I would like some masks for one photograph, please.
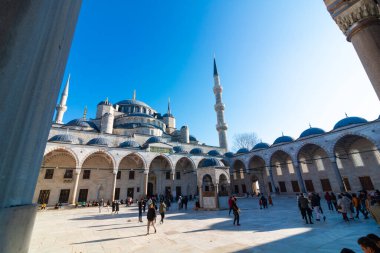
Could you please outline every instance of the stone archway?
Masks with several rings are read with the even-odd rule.
[[[195,169],[194,164],[188,157],[182,157],[182,158],[178,160],[175,166],[175,175],[174,186],[173,190],[175,190],[177,195],[188,196],[192,198],[197,192],[197,177]]]
[[[247,192],[246,181],[245,183],[246,169],[244,164],[241,160],[237,160],[233,163],[232,172],[232,177],[233,179],[231,180],[232,192],[237,195],[245,195]]]
[[[127,197],[131,197],[134,199],[138,199],[142,197],[143,193],[143,189],[145,188],[143,184],[144,178],[145,163],[142,157],[136,153],[131,153],[123,158],[120,162],[119,166],[118,171],[116,186],[116,192],[119,192],[119,196],[114,197],[117,199],[127,199]]]
[[[150,164],[149,169],[148,178],[147,184],[151,183],[152,191],[151,189],[150,195],[164,195],[165,193],[165,188],[168,183],[169,183],[171,179],[170,175],[172,171],[172,167],[170,162],[167,157],[163,156],[164,155],[160,155],[156,157],[155,157]],[[148,191],[147,194],[148,196]]]
[[[291,156],[287,153],[281,150],[278,150],[272,154],[270,161],[270,168],[272,172],[273,180],[276,185],[274,187],[275,192],[282,193],[293,192],[292,182],[297,182],[297,178],[293,162]]]
[[[249,161],[248,167],[249,169],[248,170],[251,175],[249,179],[250,184],[252,192],[252,193],[257,194],[261,192],[261,193],[265,193],[270,192],[271,184],[269,177],[269,170],[267,167],[263,158],[259,156],[253,156]]]

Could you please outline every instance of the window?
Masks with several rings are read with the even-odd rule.
[[[370,177],[368,176],[362,176],[364,177],[359,177],[360,182],[362,187],[362,189],[367,190],[374,190],[374,186],[373,185]]]
[[[83,175],[83,179],[90,179],[91,170],[84,170]]]
[[[115,188],[115,200],[119,200],[120,196],[120,188]]]
[[[121,171],[118,171],[117,174],[116,179],[121,179]]]
[[[342,161],[338,158],[336,158],[336,162],[338,169],[343,169]]]
[[[294,174],[294,167],[292,163],[290,162],[292,161],[287,161],[290,163],[287,164],[289,172],[289,174]]]
[[[287,192],[286,185],[284,181],[279,181],[280,191],[283,192]]]
[[[329,181],[329,179],[321,179],[322,191],[326,192],[328,191],[332,191],[331,185]]]
[[[282,171],[281,166],[279,162],[278,161],[275,165],[276,169],[276,172],[278,176],[282,175]]]
[[[130,180],[134,180],[135,178],[135,171],[129,171],[129,178]]]
[[[73,177],[73,170],[71,169],[66,169],[64,176],[65,179],[72,179]]]
[[[49,196],[50,194],[50,190],[40,190],[39,198],[38,199],[38,203],[41,204],[48,204]]]
[[[46,169],[45,178],[46,179],[52,179],[53,178],[54,170],[55,169]]]
[[[272,192],[273,192],[272,186],[271,182],[268,182],[269,191]]]
[[[305,180],[306,191],[307,190],[309,192],[313,192],[315,191],[314,188],[312,180]]]
[[[300,192],[300,188],[298,182],[299,181],[291,181],[292,187],[293,192]]]
[[[344,179],[343,177],[343,182],[345,187],[347,191],[351,191],[351,187],[349,181],[347,177],[345,177]]]
[[[322,156],[317,155],[319,156],[315,156],[314,160],[315,159],[316,166],[318,171],[324,171],[325,169],[323,161],[321,157]]]
[[[308,167],[306,163],[306,160],[304,159],[300,159],[300,164],[302,172],[303,173],[309,173],[309,171]]]
[[[246,185],[244,184],[242,184],[242,191],[243,193],[247,193]]]
[[[78,202],[87,202],[88,189],[80,189],[78,198]]]
[[[170,180],[171,179],[170,174],[170,172],[166,172],[165,175],[166,173],[166,180]]]
[[[235,193],[239,193],[239,189],[238,185],[234,185]]]
[[[68,203],[69,199],[70,190],[68,189],[63,189],[60,191],[59,202],[62,203]]]
[[[140,192],[140,187],[137,187],[136,190],[136,192]]]
[[[359,150],[355,149],[351,150],[351,152],[352,161],[353,161],[355,167],[363,167],[364,165],[363,161],[359,152]]]
[[[181,175],[179,171],[177,171],[176,174],[176,180],[180,180],[181,179]]]

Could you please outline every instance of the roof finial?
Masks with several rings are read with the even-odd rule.
[[[282,132],[282,136],[284,136],[283,130]]]
[[[216,63],[215,54],[214,56],[214,76],[218,76],[218,73]]]
[[[87,110],[87,106],[85,106],[83,115],[83,119],[86,120]]]
[[[106,97],[105,104],[109,104],[109,100],[108,97]]]
[[[346,118],[348,118],[348,116],[346,112],[345,113]]]
[[[168,107],[167,114],[170,115],[171,114],[170,105],[170,96],[168,99]]]
[[[136,90],[134,90],[133,95],[133,100],[136,100]]]
[[[312,128],[312,127],[309,121],[309,127]]]

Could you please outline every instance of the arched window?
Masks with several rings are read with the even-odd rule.
[[[207,174],[205,175],[204,176],[202,182],[202,187],[204,192],[207,192],[214,191],[214,187],[211,176]]]
[[[351,157],[355,167],[363,167],[364,165],[363,161],[361,157],[361,155],[357,149],[352,149],[351,152]]]
[[[325,171],[325,169],[323,161],[321,156],[319,155],[317,155],[314,157],[316,166],[318,171]]]
[[[300,159],[300,164],[302,172],[305,173],[309,173],[309,171],[308,167],[306,163],[306,160],[303,158]]]
[[[289,160],[287,161],[287,165],[289,173],[290,174],[294,174],[294,168],[293,164],[291,160]]]
[[[279,176],[281,176],[283,174],[282,171],[281,164],[278,162],[275,163],[276,170],[276,174]]]

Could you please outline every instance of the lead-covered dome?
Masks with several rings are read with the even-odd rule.
[[[60,135],[56,135],[49,139],[49,142],[53,142],[68,143],[73,143],[78,142],[78,138],[75,137],[69,134],[58,134]]]
[[[211,156],[221,156],[221,153],[217,150],[210,150],[207,154]]]
[[[190,141],[199,141],[196,139],[197,138],[192,135],[190,135],[189,138]]]
[[[323,134],[326,132],[323,129],[319,128],[312,127],[308,129],[307,129],[301,133],[300,137],[298,138],[302,138],[310,136]]]
[[[336,129],[348,126],[348,125],[359,124],[367,123],[368,121],[366,119],[359,117],[347,117],[337,122],[334,127],[333,130],[337,130]]]
[[[86,144],[88,145],[103,146],[109,146],[110,144],[110,143],[107,139],[100,137],[92,139]]]
[[[128,141],[123,142],[118,146],[121,148],[140,148],[140,146],[137,142],[130,140]]]
[[[94,123],[90,121],[88,121],[83,118],[78,118],[80,119],[75,119],[68,122],[65,126],[70,127],[78,127],[85,128],[93,130],[98,130],[98,129]]]
[[[252,152],[253,150],[266,149],[270,147],[270,146],[269,144],[262,142],[258,143],[252,148]]]
[[[151,137],[144,143],[146,144],[159,143],[163,143],[165,142],[162,138],[155,136]]]
[[[143,102],[135,99],[126,99],[128,100],[123,100],[116,103],[116,105],[122,106],[129,105],[135,105],[151,108],[150,106]]]
[[[190,152],[190,154],[196,155],[200,155],[203,154],[203,150],[200,148],[193,148]]]
[[[207,167],[211,167],[220,166],[220,164],[218,160],[214,158],[208,158],[203,160],[202,160],[199,165],[198,167],[201,168]]]
[[[234,153],[230,152],[226,152],[224,155],[225,157],[230,158],[234,157]]]
[[[246,148],[241,148],[235,153],[240,154],[244,154],[249,153],[249,150]]]
[[[294,141],[294,139],[292,137],[288,136],[280,136],[282,137],[278,137],[274,142],[273,145],[279,144],[281,143],[285,143]]]
[[[186,152],[182,146],[175,146],[174,148],[173,146],[173,151],[176,153],[186,153]]]

